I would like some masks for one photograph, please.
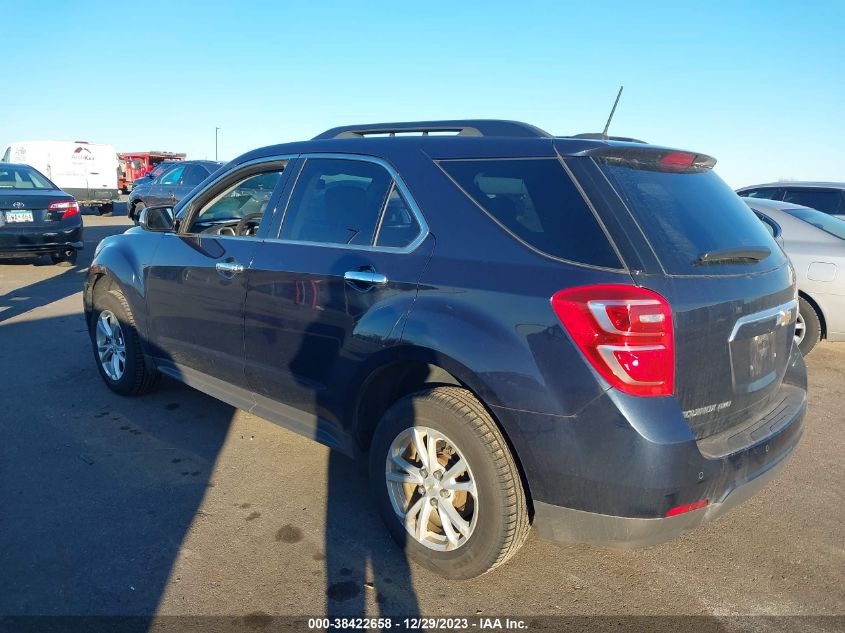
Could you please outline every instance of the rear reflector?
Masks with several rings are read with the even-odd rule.
[[[610,284],[579,287],[560,291],[551,298],[552,307],[566,330],[595,370],[614,387],[626,393],[639,396],[668,396],[674,393],[674,349],[672,316],[671,309],[666,299],[654,292],[635,286]]]
[[[709,499],[703,499],[698,501],[688,504],[675,507],[669,510],[666,514],[667,517],[678,515],[705,507],[709,504]]]
[[[77,201],[73,200],[52,201],[48,206],[48,211],[57,211],[61,212],[63,218],[73,217],[74,216],[79,215],[79,209]]]

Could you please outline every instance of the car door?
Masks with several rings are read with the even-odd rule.
[[[244,314],[246,371],[257,405],[257,413],[334,447],[342,444],[345,436],[340,423],[356,377],[372,354],[399,341],[402,323],[416,295],[417,282],[433,248],[434,238],[429,236],[424,219],[401,181],[388,165],[377,160],[350,156],[311,156],[303,158],[296,181],[284,195],[288,201],[277,239],[267,239],[261,244],[248,271],[249,283]]]
[[[245,270],[249,267],[261,234],[270,225],[275,205],[272,194],[282,188],[287,160],[273,160],[249,165],[226,172],[185,204],[179,213],[179,231],[165,236],[148,271],[147,294],[150,328],[158,364],[179,377],[205,381],[210,377],[226,384],[226,389],[246,390],[243,357],[243,308],[246,286]],[[265,185],[259,196],[254,192],[257,179]]]
[[[149,193],[145,197],[146,206],[153,206],[175,204],[175,197],[172,195],[176,187],[178,187],[186,167],[185,165],[179,165],[165,172],[152,182]]]

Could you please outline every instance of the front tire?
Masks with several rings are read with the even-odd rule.
[[[147,206],[142,202],[138,202],[132,206],[129,215],[130,219],[134,221],[137,225],[141,211]]]
[[[795,341],[805,358],[814,348],[820,340],[821,336],[821,320],[815,308],[805,299],[799,296],[799,311],[798,320],[796,324]]]
[[[488,572],[511,558],[525,542],[530,529],[527,503],[518,469],[505,440],[495,423],[479,401],[468,391],[455,387],[438,387],[402,398],[387,411],[377,427],[370,448],[369,465],[371,486],[382,517],[391,534],[413,560],[447,578],[468,579]]]
[[[90,326],[90,332],[95,358],[100,375],[111,390],[121,395],[139,395],[150,391],[156,384],[160,376],[159,372],[146,366],[134,319],[126,299],[119,290],[114,289],[107,292],[97,293],[94,298],[94,306]]]

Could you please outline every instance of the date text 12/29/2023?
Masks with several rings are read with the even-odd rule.
[[[460,631],[483,630],[522,630],[527,629],[527,623],[523,620],[518,618],[480,617],[471,618],[461,617],[420,617],[400,618],[381,617],[377,618],[308,618],[308,629],[315,630],[431,630],[449,630]]]

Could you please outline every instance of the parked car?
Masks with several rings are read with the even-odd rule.
[[[758,199],[767,199],[787,202],[799,206],[806,206],[840,218],[845,220],[845,183],[829,182],[780,182],[741,188],[737,190],[738,195]]]
[[[27,165],[0,163],[0,257],[26,257],[49,255],[54,264],[69,266],[75,264],[78,250],[83,248],[83,226],[78,203],[74,197],[63,191],[42,173]]]
[[[222,163],[211,161],[197,160],[199,161],[184,161],[173,163],[159,175],[144,184],[136,182],[127,202],[128,217],[133,220],[137,219],[140,212],[144,207],[159,205],[175,205],[195,187],[221,167]]]
[[[76,199],[80,206],[92,208],[99,214],[112,215],[115,201],[119,200],[118,183],[118,159],[113,146],[82,141],[23,141],[13,143],[6,147],[1,161],[29,165],[44,174],[62,190]]]
[[[150,151],[146,152],[131,152],[117,154],[124,167],[119,183],[120,190],[128,195],[137,183],[140,184],[139,180],[149,174],[155,172],[158,167],[165,163],[169,164],[184,161],[186,154],[160,151]]]
[[[479,576],[510,558],[525,541],[531,524],[547,537],[628,547],[655,545],[717,516],[757,491],[786,464],[802,433],[806,401],[806,368],[794,340],[797,305],[794,274],[787,258],[749,208],[712,171],[714,159],[701,154],[627,142],[554,137],[531,125],[504,121],[449,121],[340,127],[307,141],[261,148],[235,159],[175,206],[145,208],[136,227],[101,242],[86,279],[84,301],[97,366],[105,383],[118,394],[143,394],[164,374],[369,463],[371,493],[390,532],[413,559],[449,578]]]
[[[845,341],[845,275],[845,221],[836,218],[817,210],[785,202],[748,198],[742,198],[763,221],[772,235],[780,242],[795,268],[799,293],[799,313],[795,332],[796,342],[804,355],[808,355],[821,339],[833,341]]]
[[[150,172],[145,175],[135,179],[133,182],[133,188],[136,187],[149,184],[153,179],[157,177],[177,163],[181,164],[184,161],[169,160],[165,160],[156,165]]]

